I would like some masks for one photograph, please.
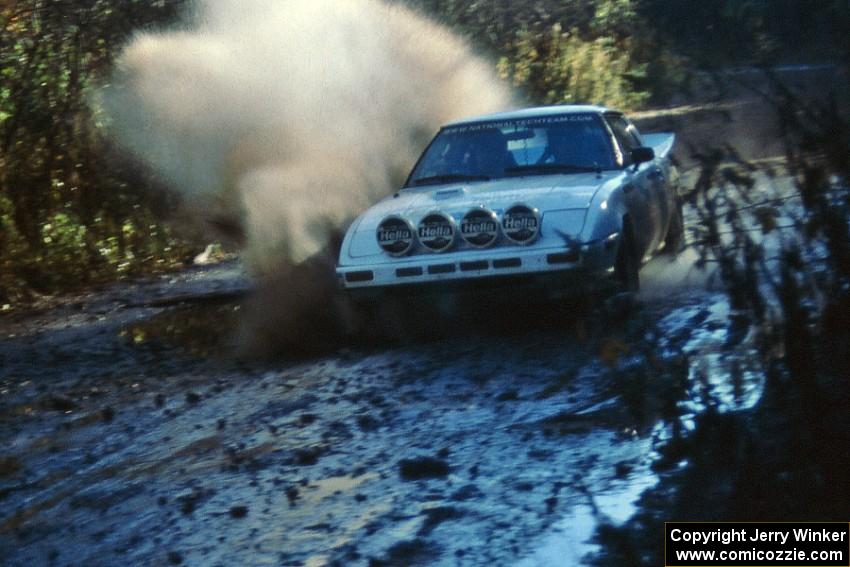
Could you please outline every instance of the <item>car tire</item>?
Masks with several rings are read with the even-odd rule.
[[[674,256],[681,252],[684,247],[684,230],[683,207],[681,198],[677,196],[675,210],[671,219],[665,239],[663,253],[667,255]]]
[[[632,227],[629,219],[625,218],[623,222],[622,235],[620,239],[614,268],[615,276],[618,281],[626,291],[633,292],[639,291],[640,287],[639,271],[640,269],[640,261],[637,251]]]

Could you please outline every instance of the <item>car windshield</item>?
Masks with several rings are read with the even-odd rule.
[[[406,187],[413,187],[462,181],[479,181],[514,176],[559,174],[616,169],[616,165],[610,137],[600,117],[592,113],[574,114],[459,125],[443,128],[429,146],[409,177]]]

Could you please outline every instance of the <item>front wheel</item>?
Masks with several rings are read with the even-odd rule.
[[[637,251],[631,226],[629,220],[625,219],[615,262],[615,275],[617,279],[626,291],[637,292],[640,288],[639,274],[640,266],[640,260],[637,255]]]

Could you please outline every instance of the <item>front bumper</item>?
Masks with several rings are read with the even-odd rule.
[[[525,275],[554,275],[558,273],[573,272],[584,274],[609,271],[613,268],[619,235],[613,234],[606,238],[592,242],[557,248],[512,247],[476,251],[472,253],[437,255],[433,254],[407,257],[388,262],[350,266],[341,266],[336,269],[342,287],[351,290],[405,286],[425,286],[431,288],[440,288],[439,284],[452,284],[504,278],[508,280]]]

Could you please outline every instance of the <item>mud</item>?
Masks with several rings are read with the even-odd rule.
[[[665,435],[665,412],[678,394],[675,385],[685,380],[685,396],[695,400],[699,381],[680,356],[723,347],[721,298],[692,289],[663,304],[645,299],[628,318],[617,317],[605,301],[578,314],[555,304],[542,325],[536,317],[520,318],[514,327],[479,325],[407,344],[338,344],[307,358],[258,363],[235,356],[241,305],[230,296],[250,286],[235,263],[156,280],[120,285],[34,315],[4,319],[0,347],[0,428],[4,450],[0,468],[0,552],[8,565],[222,565],[245,564],[322,565],[411,565],[549,564],[553,548],[560,557],[580,557],[594,547],[586,542],[600,514],[622,515],[640,488],[652,483],[653,445]],[[661,347],[650,358],[646,341]],[[187,297],[173,306],[168,297]]]

